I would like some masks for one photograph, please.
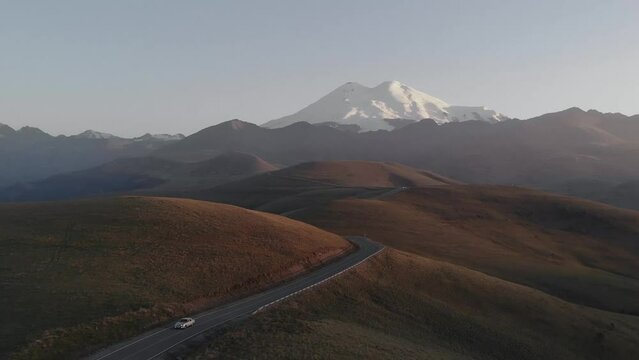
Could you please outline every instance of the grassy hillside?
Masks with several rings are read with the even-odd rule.
[[[265,174],[255,176],[242,180],[218,186],[208,190],[190,194],[194,198],[223,202],[276,213],[284,213],[303,208],[307,208],[325,204],[333,200],[351,197],[372,197],[391,188],[407,186],[423,186],[455,184],[455,181],[429,172],[408,167],[400,164],[368,161],[324,161],[305,163]]]
[[[435,174],[396,163],[365,161],[322,161],[305,163],[278,171],[277,175],[282,176],[297,177],[340,186],[365,187],[391,187],[408,186],[412,187],[449,184],[457,182]]]
[[[379,200],[353,199],[340,200],[299,215],[303,220],[339,234],[364,234],[391,247],[478,270],[490,275],[536,288],[570,301],[616,312],[639,315],[639,241],[639,213],[610,207],[595,203],[518,188],[490,186],[448,186],[412,189]]]
[[[350,248],[350,244],[341,238],[308,225],[274,215],[245,210],[231,206],[190,200],[161,198],[128,197],[58,203],[0,204],[0,317],[4,320],[0,336],[0,354],[22,347],[20,358],[69,358],[78,351],[85,351],[136,333],[143,329],[237,296],[258,290],[312,266]]]
[[[639,180],[628,181],[620,183],[614,183],[592,180],[584,180],[580,181],[574,181],[565,183],[548,189],[550,191],[591,200],[608,204],[619,207],[631,209],[635,210],[639,210]]]
[[[639,357],[639,317],[606,312],[569,303],[535,290],[458,266],[388,249],[371,261],[329,283],[288,301],[226,331],[206,348],[201,349],[190,359],[233,358],[270,359],[274,358],[289,359],[309,358],[318,359],[545,359],[633,359]]]

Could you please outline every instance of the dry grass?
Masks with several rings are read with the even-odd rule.
[[[343,239],[308,225],[274,215],[245,210],[231,206],[181,199],[129,197],[57,203],[8,204],[0,206],[0,279],[1,283],[0,316],[3,320],[0,337],[0,352],[6,352],[30,343],[17,358],[67,358],[79,351],[85,351],[136,333],[143,329],[235,296],[255,291],[312,266],[350,247]]]
[[[606,312],[569,303],[535,290],[458,266],[388,249],[370,262],[328,284],[286,302],[228,330],[213,343],[192,355],[190,359],[273,359],[354,359],[567,359],[634,359],[639,357],[639,321],[637,317]]]
[[[300,214],[304,221],[339,234],[364,234],[391,247],[475,269],[500,278],[534,287],[573,302],[622,313],[639,314],[639,213],[622,210],[598,204],[516,188],[480,186],[448,186],[408,190],[382,200],[347,199],[333,202],[326,207]]]
[[[244,207],[276,213],[284,213],[301,208],[321,206],[331,201],[351,197],[370,197],[387,188],[408,186],[449,185],[457,182],[435,174],[394,163],[363,161],[323,161],[319,162],[310,162],[215,187],[211,189],[189,193],[188,197],[232,204]]]
[[[368,187],[424,186],[454,184],[454,181],[435,174],[396,163],[367,161],[345,161],[331,161],[309,162],[281,170],[274,175],[299,177],[341,186]]]
[[[326,202],[323,206],[293,215],[319,227],[341,234],[363,234],[405,252],[389,249],[381,257],[332,283],[285,303],[227,331],[207,347],[196,353],[192,358],[303,358],[326,359],[342,358],[507,359],[631,359],[639,357],[639,306],[639,213],[612,208],[604,205],[517,188],[490,186],[453,185],[410,189],[379,200],[350,198]],[[265,188],[263,196],[278,196]]]

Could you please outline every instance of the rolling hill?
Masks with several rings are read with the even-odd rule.
[[[10,204],[0,205],[0,237],[7,271],[1,273],[8,293],[22,296],[5,298],[3,318],[17,319],[37,312],[39,320],[17,328],[20,334],[43,334],[24,341],[24,335],[7,334],[4,349],[22,345],[18,358],[53,358],[76,353],[90,339],[90,348],[131,335],[156,324],[266,286],[347,250],[350,245],[335,235],[365,235],[390,247],[380,257],[339,279],[222,332],[215,342],[193,353],[191,357],[295,358],[301,356],[320,358],[375,358],[402,357],[565,359],[634,358],[638,353],[639,315],[639,213],[539,191],[505,186],[465,185],[436,174],[393,163],[350,160],[309,162],[192,193],[206,198],[288,215],[312,225],[226,205],[183,199],[131,197],[70,202]],[[54,313],[42,306],[44,297],[60,309]],[[24,284],[45,284],[35,288]]]
[[[22,183],[0,189],[0,201],[29,201],[60,200],[84,197],[120,194],[158,194],[175,196],[185,192],[206,188],[264,172],[275,170],[276,167],[257,157],[247,154],[231,152],[219,155],[215,158],[194,163],[187,163],[151,157],[129,158],[117,159],[106,164],[84,170],[57,175],[41,180],[28,183]]]
[[[332,200],[348,197],[375,197],[396,187],[435,186],[454,184],[458,182],[427,171],[415,169],[400,164],[365,161],[323,161],[305,163],[222,185],[209,189],[188,194],[188,196],[200,199],[222,202],[255,209],[277,213],[284,213],[296,210],[320,205]]]
[[[414,187],[451,184],[457,182],[430,172],[409,167],[401,164],[366,161],[325,161],[306,163],[284,169],[271,175],[283,177],[306,179],[310,181],[345,187],[397,187],[401,186]]]
[[[122,197],[70,202],[7,204],[0,205],[0,252],[2,295],[0,299],[0,313],[3,323],[0,345],[0,355],[18,349],[16,358],[41,359],[73,358],[107,343],[122,339],[167,321],[264,288],[351,249],[351,245],[342,238],[294,220],[226,205],[182,199],[137,197]]]
[[[621,313],[639,314],[639,308],[634,300],[639,297],[639,213],[601,204],[524,188],[484,185],[466,185],[401,165],[370,162],[348,161],[307,163],[220,186],[204,193],[214,200],[286,215],[341,235],[366,235],[390,247],[477,270],[490,275],[538,289],[572,302]]]
[[[575,183],[596,182],[616,185],[637,181],[639,177],[639,115],[631,116],[572,108],[526,120],[506,120],[493,123],[473,120],[438,124],[437,120],[425,119],[421,121],[394,119],[396,129],[391,131],[381,130],[358,133],[346,125],[341,125],[330,119],[312,125],[306,122],[297,122],[281,128],[269,129],[239,120],[233,120],[203,129],[181,140],[172,137],[124,139],[93,132],[87,136],[53,137],[32,127],[16,131],[4,126],[0,140],[0,185],[9,186],[17,181],[32,182],[54,174],[61,174],[104,164],[117,158],[148,156],[172,161],[189,162],[205,161],[229,152],[239,152],[253,155],[279,167],[314,161],[351,160],[394,162],[424,169],[467,183],[517,185],[558,192]],[[611,204],[619,203],[612,195]],[[609,201],[606,195],[599,200]],[[146,179],[133,179],[142,182]]]
[[[560,112],[547,114],[527,120],[505,120],[493,124],[483,121],[452,122],[439,125],[433,120],[424,120],[406,125],[393,131],[373,131],[361,133],[341,130],[335,127],[298,122],[282,128],[266,129],[253,124],[235,120],[207,128],[178,142],[157,150],[153,155],[164,158],[193,161],[206,159],[227,151],[239,151],[256,155],[272,163],[287,166],[310,161],[343,160],[359,160],[396,162],[419,168],[428,169],[436,173],[468,183],[518,185],[555,191],[570,182],[583,180],[619,183],[639,180],[639,116],[627,116],[619,114],[609,114],[572,108]]]
[[[410,189],[381,199],[342,199],[292,216],[338,234],[364,234],[391,247],[426,257],[459,265],[509,281],[535,288],[571,302],[618,313],[638,315],[639,281],[639,213],[615,208],[601,204],[519,188],[494,186],[451,185],[444,187],[431,187]]]
[[[630,209],[639,210],[639,180],[635,180],[623,182],[610,182],[584,179],[564,183],[560,186],[557,186],[554,190],[560,193],[604,203],[610,204],[616,206]]]
[[[332,282],[289,300],[225,331],[207,346],[198,349],[185,358],[195,360],[215,358],[286,359],[310,358],[319,359],[517,359],[534,360],[557,359],[633,359],[639,357],[639,318],[633,316],[601,311],[567,302],[539,291],[459,266],[434,260],[411,253],[389,249],[371,261]]]
[[[151,157],[180,162],[196,162],[208,160],[229,152],[251,154],[279,167],[314,161],[351,160],[394,162],[424,169],[467,183],[517,185],[564,193],[566,188],[577,183],[629,184],[639,179],[639,115],[631,116],[572,108],[526,120],[505,120],[494,123],[473,120],[438,124],[437,120],[392,119],[394,130],[359,132],[330,118],[313,125],[306,122],[297,122],[281,128],[268,129],[239,120],[233,120],[203,129],[185,138],[146,136],[134,139],[124,139],[96,132],[67,137],[53,137],[34,128],[25,128],[17,131],[5,126],[0,129],[0,186],[9,186],[17,182],[33,182],[48,177],[97,166],[124,157]],[[611,194],[597,199],[626,206]],[[128,186],[127,181],[146,183],[149,179],[125,179],[117,179]],[[606,188],[596,188],[591,191],[606,192]]]
[[[261,359],[276,358],[387,359],[396,358],[451,359],[632,359],[639,356],[639,306],[639,213],[582,200],[514,187],[451,184],[445,185],[427,185],[408,189],[379,198],[349,198],[335,199],[291,216],[338,234],[363,234],[386,245],[387,249],[372,261],[326,285],[280,304],[242,323],[225,330],[206,346],[183,355],[192,360],[231,357]]]

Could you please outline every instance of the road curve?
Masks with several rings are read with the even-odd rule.
[[[350,254],[291,281],[265,291],[207,311],[193,316],[196,320],[195,326],[185,330],[174,330],[171,323],[124,342],[106,348],[86,358],[90,360],[144,360],[157,358],[184,342],[209,330],[220,327],[231,321],[247,317],[268,306],[328,280],[360,264],[379,252],[383,249],[382,245],[360,236],[352,236],[347,238],[358,246],[358,250]]]

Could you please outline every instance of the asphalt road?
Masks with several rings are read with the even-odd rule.
[[[176,330],[172,328],[172,323],[160,328],[148,332],[137,337],[104,349],[87,358],[93,360],[125,360],[140,359],[144,360],[157,358],[186,341],[209,330],[220,327],[229,322],[247,317],[268,306],[328,280],[358,265],[382,250],[383,246],[364,237],[355,236],[347,238],[360,247],[357,251],[324,266],[314,271],[271,289],[193,316],[196,321],[193,327],[183,330]]]

